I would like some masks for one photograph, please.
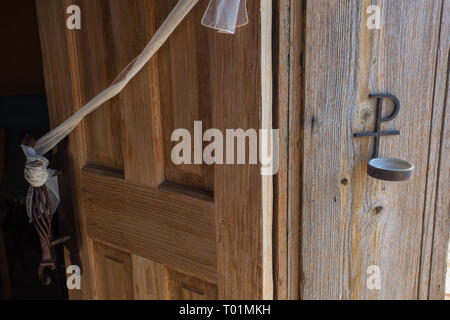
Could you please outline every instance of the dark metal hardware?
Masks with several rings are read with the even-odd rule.
[[[38,270],[38,275],[41,282],[45,285],[49,285],[51,282],[51,277],[49,273],[46,273],[46,269],[55,270],[56,266],[55,256],[53,248],[57,245],[67,241],[70,237],[65,237],[55,240],[52,239],[52,223],[54,215],[54,211],[48,194],[47,188],[45,185],[41,187],[32,187],[32,206],[31,211],[33,224],[39,237],[42,251],[42,258]],[[22,144],[34,146],[35,141],[31,136],[27,136]]]
[[[378,158],[379,152],[380,138],[384,136],[400,135],[400,130],[395,130],[381,131],[381,123],[391,121],[396,118],[400,111],[400,102],[398,98],[391,94],[371,94],[370,97],[373,98],[377,98],[376,124],[375,132],[355,133],[354,137],[375,137],[375,144],[373,158]],[[390,116],[384,117],[382,116],[383,112],[383,98],[388,98],[394,100],[394,110]]]
[[[414,166],[411,162],[404,160],[389,158],[374,158],[368,162],[367,171],[368,175],[372,177],[380,180],[391,181],[403,181],[408,180],[413,177]]]
[[[376,125],[375,132],[355,133],[354,136],[359,138],[364,137],[375,137],[375,142],[374,146],[373,159],[368,162],[367,171],[368,175],[377,179],[389,181],[404,181],[409,179],[413,176],[414,166],[411,162],[404,160],[389,158],[379,158],[380,141],[381,137],[395,135],[400,135],[400,130],[395,130],[381,131],[381,123],[391,121],[397,117],[400,111],[400,102],[398,98],[391,94],[371,94],[370,98],[377,98]],[[393,100],[394,104],[394,110],[389,116],[383,117],[383,100],[387,98]]]

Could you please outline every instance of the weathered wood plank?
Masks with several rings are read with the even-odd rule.
[[[275,178],[274,191],[274,253],[273,257],[274,261],[274,299],[287,299],[287,288],[288,282],[287,267],[288,259],[287,248],[288,244],[287,240],[288,228],[287,218],[288,196],[288,167],[289,151],[288,147],[289,135],[289,100],[290,88],[289,89],[290,78],[290,0],[278,0],[274,2],[274,38],[273,49],[280,53],[274,56],[274,125],[280,130],[278,142],[279,146],[279,171]]]
[[[302,280],[302,298],[307,299],[416,299],[418,292],[422,230],[428,160],[428,152],[418,152],[418,147],[426,150],[429,144],[434,77],[441,9],[441,1],[411,1],[406,5],[400,1],[379,1],[384,17],[382,30],[369,30],[366,26],[366,9],[372,1],[307,1],[308,18],[306,26],[305,99],[304,145],[301,272]],[[374,102],[367,98],[371,92],[389,92],[399,97],[403,107],[399,117],[384,127],[401,129],[401,136],[382,139],[381,156],[405,158],[416,164],[415,179],[402,183],[388,183],[369,178],[366,173],[366,163],[372,152],[372,142],[353,138],[353,133],[373,129]],[[381,271],[381,290],[371,290],[366,287],[367,269],[371,265],[378,265]]]
[[[85,169],[82,174],[82,181],[83,207],[87,214],[87,227],[89,236],[120,247],[130,252],[157,262],[170,265],[193,272],[212,281],[216,279],[216,269],[215,220],[214,203],[168,191],[149,188],[143,185],[122,180],[117,176],[93,169]]]
[[[288,233],[287,237],[288,241],[288,299],[298,299],[300,288],[300,277],[299,273],[300,265],[300,215],[302,199],[301,188],[304,181],[301,180],[301,176],[303,160],[304,155],[302,146],[303,142],[303,133],[302,129],[304,104],[304,91],[305,73],[304,75],[305,44],[306,2],[291,0],[291,36],[294,41],[291,48],[290,61],[291,70],[290,75],[289,118],[289,175],[288,179],[289,183],[288,208]]]
[[[268,0],[262,0],[260,4],[260,26],[261,48],[260,52],[261,58],[261,74],[260,78],[261,92],[261,129],[271,131],[273,127],[273,90],[272,35],[272,1]],[[261,175],[261,185],[260,194],[262,209],[262,229],[261,233],[262,243],[262,295],[262,299],[273,299],[273,234],[273,175]],[[278,138],[270,135],[263,140],[263,136],[259,136],[259,149],[265,144],[269,151],[278,152],[278,150],[272,149],[273,143],[272,139]],[[278,163],[271,163],[272,171],[278,168]],[[272,155],[272,161],[277,161],[277,158]],[[263,151],[259,150],[260,154]]]
[[[273,77],[278,79],[275,102],[278,115],[276,122],[280,130],[279,145],[280,170],[277,176],[276,193],[275,199],[277,207],[275,215],[276,221],[274,240],[276,257],[274,257],[276,294],[276,299],[299,299],[299,277],[300,213],[301,195],[300,190],[302,182],[300,178],[302,149],[301,120],[303,104],[303,96],[304,80],[303,76],[304,44],[304,24],[306,20],[306,10],[304,1],[288,0],[279,0],[278,5],[278,23],[273,27],[278,28],[278,48],[274,47],[274,54],[277,64],[277,74]]]
[[[430,135],[431,139],[429,153],[427,188],[425,208],[420,279],[419,288],[419,299],[444,299],[445,293],[446,262],[448,243],[450,235],[450,198],[449,193],[450,187],[449,183],[450,163],[450,125],[450,115],[448,110],[449,84],[449,73],[450,19],[450,1],[446,0],[443,3],[440,31],[439,47],[435,73],[435,81],[432,126]]]

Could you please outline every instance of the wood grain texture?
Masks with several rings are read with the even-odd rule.
[[[65,13],[70,1],[48,0],[38,0],[36,3],[42,54],[42,59],[51,128],[55,127],[77,111],[82,105],[80,78],[79,70],[80,66],[76,49],[77,35],[75,31],[70,31],[66,29]],[[71,238],[70,242],[66,244],[65,256],[67,265],[80,265],[82,270],[82,290],[71,290],[68,295],[72,299],[88,299],[95,296],[95,277],[92,242],[87,237],[85,218],[80,205],[81,200],[79,187],[80,183],[80,170],[86,163],[87,159],[84,141],[84,128],[81,124],[58,148],[58,166],[64,172],[60,179],[61,201],[58,211],[61,232],[69,234]]]
[[[136,300],[163,300],[169,298],[168,291],[168,273],[167,268],[163,265],[144,258],[133,254],[132,257],[134,290],[134,296]]]
[[[449,194],[450,156],[449,147],[450,129],[449,125],[450,119],[448,106],[449,98],[450,20],[450,1],[446,0],[443,3],[438,51],[438,57],[436,63],[432,126],[430,133],[430,141],[428,173],[422,246],[421,270],[419,288],[419,299],[445,299],[445,286],[448,245],[450,234],[450,199]]]
[[[98,280],[97,295],[98,298],[104,300],[130,300],[134,299],[132,269],[132,260],[130,254],[100,243],[95,243],[95,254],[96,276]]]
[[[366,9],[372,1],[307,1],[306,37],[304,145],[301,270],[301,297],[307,299],[417,299],[420,270],[421,240],[424,212],[428,160],[428,152],[432,115],[434,79],[441,11],[441,1],[416,0],[405,5],[402,1],[377,1],[383,11],[383,29],[370,31],[366,26]],[[371,92],[389,92],[399,97],[402,107],[400,114],[393,122],[384,125],[385,129],[400,128],[401,136],[381,139],[381,156],[398,157],[412,161],[416,167],[414,179],[400,184],[379,181],[369,178],[366,173],[366,163],[372,153],[373,143],[370,139],[353,139],[353,133],[373,129],[374,102],[367,98]],[[377,265],[381,268],[382,290],[369,290],[366,285],[369,265]]]
[[[136,75],[122,92],[119,97],[123,125],[122,132],[122,143],[124,163],[124,174],[126,180],[148,184],[149,186],[156,187],[164,181],[163,145],[162,136],[160,106],[160,97],[158,73],[158,57],[153,57],[143,69]],[[112,35],[114,46],[114,56],[109,58],[108,61],[114,61],[117,65],[117,70],[122,70],[139,55],[156,31],[155,6],[156,0],[137,0],[131,1],[109,0]]]
[[[178,272],[174,270],[168,270],[168,295],[169,299],[174,300],[213,300],[218,299],[218,291],[216,285],[182,273]]]
[[[265,235],[263,208],[265,194],[261,195],[262,183],[259,165],[221,165],[215,167],[215,187],[218,264],[218,277],[219,299],[261,299],[271,296],[273,292],[264,292],[266,275],[271,266],[265,266],[263,242]],[[212,34],[209,40],[213,118],[213,127],[224,131],[229,128],[242,128],[243,130],[260,128],[263,118],[261,81],[272,76],[262,72],[261,54],[267,54],[262,52],[261,28],[271,28],[271,25],[261,25],[261,6],[271,6],[269,1],[248,1],[249,25],[239,29],[233,37],[222,34]]]
[[[274,48],[277,66],[277,73],[274,77],[278,80],[276,88],[276,99],[278,117],[275,122],[280,130],[279,146],[280,170],[277,176],[277,190],[275,198],[276,204],[276,222],[274,238],[276,257],[274,257],[276,294],[276,299],[298,299],[299,293],[299,269],[300,209],[301,199],[300,188],[302,182],[300,178],[302,160],[301,155],[302,132],[300,128],[303,103],[303,91],[304,27],[306,10],[304,1],[288,0],[279,0],[278,5],[278,23],[273,27],[278,28],[278,48]]]
[[[75,184],[63,188],[73,193],[73,205],[78,233],[74,235],[83,249],[81,259],[91,275],[82,279],[90,283],[81,291],[80,298],[133,298],[140,299],[171,296],[189,299],[203,296],[233,299],[272,298],[272,177],[262,178],[258,165],[224,166],[174,166],[169,157],[173,144],[170,140],[172,130],[178,128],[192,129],[193,120],[204,120],[203,128],[215,127],[224,131],[229,128],[269,128],[271,124],[271,1],[249,1],[250,25],[238,29],[235,36],[220,34],[199,24],[208,2],[202,2],[189,14],[164,47],[120,95],[89,116],[69,139],[70,157],[66,157],[68,169],[67,181]],[[40,6],[47,88],[53,106],[52,125],[58,124],[110,83],[118,73],[139,51],[176,2],[149,0],[144,1],[68,0],[64,2],[40,0]],[[65,27],[66,8],[71,3],[82,8],[82,30],[68,31]],[[124,293],[114,286],[110,297],[105,291],[111,279],[98,272],[113,272],[120,272]],[[104,257],[107,250],[113,258],[119,256],[121,263],[113,263]],[[184,276],[167,276],[167,270],[176,271]],[[147,278],[145,286],[137,280]],[[189,284],[185,289],[180,285],[183,281]],[[53,51],[60,55],[53,60]]]
[[[433,241],[433,245],[430,257],[430,263],[428,289],[428,299],[439,300],[444,299],[446,290],[445,285],[446,274],[449,270],[446,267],[447,250],[450,236],[450,198],[449,194],[450,188],[449,178],[450,172],[450,130],[448,108],[448,98],[449,94],[448,79],[447,77],[446,107],[445,120],[443,124],[439,164],[439,174],[437,180],[436,202],[435,209]]]
[[[173,265],[179,268],[194,272],[214,282],[216,278],[216,259],[214,203],[163,190],[149,188],[144,185],[124,181],[120,177],[97,170],[87,168],[83,173],[82,189],[83,193],[83,207],[87,214],[87,224],[89,236],[120,247],[156,262]]]
[[[116,47],[114,36],[116,32],[112,25],[111,10],[117,4],[107,0],[71,0],[71,4],[78,5],[82,11],[82,25],[81,30],[72,30],[71,32],[76,35],[76,41],[73,49],[78,57],[78,72],[80,87],[79,96],[83,105],[89,101],[112,83],[121,70],[115,57]],[[124,171],[124,158],[122,150],[122,130],[123,126],[121,115],[120,97],[115,97],[106,103],[100,108],[85,118],[84,123],[86,137],[85,141],[86,147],[87,161],[91,164]],[[65,20],[67,4],[59,14]]]
[[[160,264],[132,254],[133,274],[133,280],[135,287],[135,299],[142,300],[210,300],[218,299],[218,294],[217,286],[213,283],[200,279],[195,274],[186,274],[167,265]]]
[[[165,181],[181,184],[212,192],[214,191],[214,167],[203,164],[189,164],[175,165],[171,158],[171,149],[178,143],[170,141],[173,130],[181,128],[189,130],[192,135],[192,145],[194,141],[194,121],[203,121],[203,132],[211,128],[211,108],[212,104],[211,97],[211,68],[209,60],[209,45],[208,38],[214,31],[204,27],[200,22],[206,9],[207,1],[200,1],[189,15],[184,20],[162,48],[158,54],[158,67],[160,83],[161,109],[163,128],[164,154],[164,165]],[[165,19],[170,10],[178,2],[175,0],[156,1],[156,18],[159,24]]]
[[[301,179],[304,160],[303,147],[303,127],[305,86],[305,46],[306,38],[305,34],[306,16],[306,1],[299,1],[291,0],[291,36],[294,41],[291,49],[290,60],[291,69],[290,76],[289,119],[289,176],[288,180],[289,184],[288,209],[288,232],[287,236],[288,242],[288,260],[287,269],[288,273],[287,298],[292,299],[298,299],[300,290],[300,277],[299,272],[301,263],[300,256],[301,220],[302,191],[303,180]]]
[[[272,4],[270,0],[262,0],[260,13],[261,15],[260,27],[261,37],[261,77],[260,81],[261,87],[261,122],[260,129],[271,131],[273,127],[273,79],[272,48]],[[262,229],[261,233],[262,243],[262,254],[263,258],[262,265],[262,299],[273,299],[273,290],[274,286],[273,281],[273,175],[261,175],[261,191],[262,219]],[[267,150],[274,152],[278,152],[278,150],[272,150],[273,140],[277,137],[268,136],[264,139],[260,136],[259,148],[263,145],[267,146]],[[278,164],[270,164],[272,171],[278,168]],[[276,161],[277,158],[273,157],[272,161]]]
[[[279,300],[287,298],[287,286],[288,282],[287,267],[287,248],[288,244],[287,237],[287,232],[288,225],[287,220],[288,194],[289,190],[288,185],[288,168],[289,150],[288,146],[289,136],[289,106],[290,60],[290,0],[279,0],[274,2],[274,35],[273,49],[280,53],[274,56],[274,104],[273,108],[274,114],[274,126],[280,130],[278,142],[279,146],[279,171],[275,178],[274,191],[274,224],[273,228],[274,248],[274,298]]]

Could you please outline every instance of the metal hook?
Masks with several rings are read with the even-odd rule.
[[[388,158],[379,158],[380,139],[382,136],[399,135],[401,131],[397,130],[381,131],[381,123],[391,121],[397,117],[400,111],[400,102],[398,98],[391,94],[371,94],[370,98],[377,98],[376,125],[375,132],[355,133],[354,137],[375,137],[375,140],[373,158],[368,162],[367,169],[368,175],[377,179],[389,181],[404,181],[409,179],[412,177],[414,170],[414,166],[411,162],[404,160]],[[394,110],[389,116],[383,117],[383,99],[387,99],[385,98],[393,100],[394,104]]]
[[[31,215],[31,219],[33,223],[40,240],[42,254],[42,258],[38,270],[38,274],[40,281],[45,285],[49,285],[52,280],[51,275],[46,273],[46,268],[52,270],[56,269],[55,257],[53,247],[70,239],[68,236],[53,241],[52,236],[52,223],[54,212],[47,188],[44,184],[42,187],[32,187]],[[23,144],[33,147],[35,143],[33,136],[27,136]],[[55,173],[56,176],[59,173]]]
[[[378,158],[380,145],[380,138],[384,136],[400,135],[400,130],[395,130],[381,131],[381,123],[391,121],[396,118],[400,111],[400,102],[398,98],[391,94],[381,94],[371,94],[370,97],[377,99],[376,124],[375,132],[356,133],[353,135],[356,137],[375,137],[375,142],[374,149],[373,158]],[[394,100],[394,110],[390,116],[384,117],[382,116],[383,112],[383,99],[387,98]]]
[[[52,280],[50,273],[46,273],[46,267],[53,271],[56,269],[55,259],[52,248],[57,245],[61,244],[69,240],[71,238],[68,236],[62,238],[52,241],[49,245],[41,240],[41,244],[43,256],[38,269],[38,275],[41,282],[45,285],[49,285]]]
[[[54,262],[52,261],[41,261],[41,262],[38,269],[38,276],[40,280],[42,283],[43,284],[47,286],[51,284],[52,278],[50,274],[45,272],[45,269],[48,268],[53,271],[56,269],[56,266]]]
[[[395,96],[391,94],[386,94],[380,93],[382,94],[370,94],[369,97],[378,99],[377,104],[378,102],[378,105],[382,104],[382,99],[387,98],[393,100],[394,104],[394,110],[392,114],[388,116],[383,118],[381,113],[380,115],[381,119],[380,122],[387,122],[391,121],[396,118],[400,111],[400,103],[399,99]]]

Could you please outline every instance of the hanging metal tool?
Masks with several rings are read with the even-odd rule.
[[[56,240],[52,240],[52,224],[54,215],[56,211],[52,204],[52,202],[46,185],[38,186],[38,187],[31,185],[27,196],[31,199],[31,207],[28,213],[29,217],[35,228],[39,237],[42,251],[42,258],[38,270],[38,275],[41,282],[45,285],[50,285],[52,278],[46,271],[46,269],[55,270],[56,268],[56,261],[54,249],[55,246],[69,240],[69,237],[64,237]],[[26,166],[32,169],[43,167],[44,165],[40,159],[36,158],[36,159],[27,160]],[[25,146],[34,147],[35,141],[32,137],[27,136],[22,144]],[[57,176],[57,172],[52,172],[53,176]]]

